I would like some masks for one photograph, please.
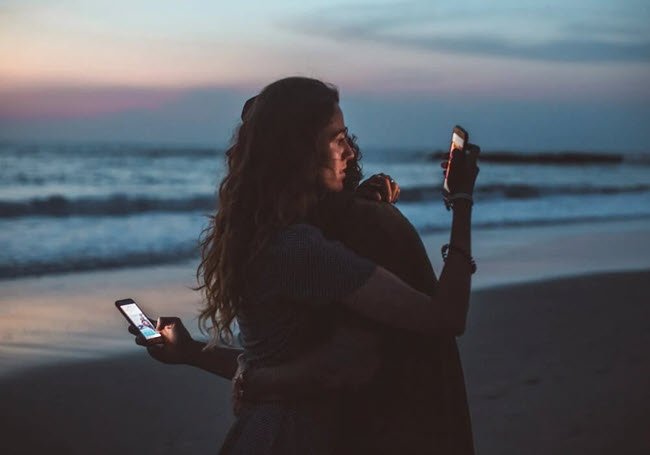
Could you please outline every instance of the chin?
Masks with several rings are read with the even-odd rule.
[[[344,173],[340,178],[332,174],[322,177],[320,182],[322,186],[327,191],[334,192],[338,192],[342,191],[344,187],[344,183],[343,182],[345,177]]]

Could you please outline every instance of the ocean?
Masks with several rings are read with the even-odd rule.
[[[197,245],[200,233],[207,223],[207,216],[216,209],[215,191],[226,169],[223,150],[173,145],[93,144],[10,144],[0,144],[0,279],[5,279],[79,271],[187,262],[198,257]],[[650,154],[574,152],[507,152],[484,150],[481,156],[473,219],[474,229],[504,230],[519,227],[650,218]],[[451,215],[445,209],[441,198],[442,172],[440,167],[441,153],[423,149],[385,150],[362,149],[364,176],[382,172],[392,175],[402,189],[398,207],[422,234],[449,230]]]

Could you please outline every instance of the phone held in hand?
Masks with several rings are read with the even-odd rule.
[[[161,334],[156,331],[155,327],[148,318],[142,311],[133,299],[127,298],[115,302],[115,305],[118,309],[131,324],[138,329],[145,339],[147,345],[159,343],[163,343],[163,338]]]
[[[455,148],[465,153],[465,148],[469,137],[467,131],[460,126],[456,125],[453,129],[448,161],[443,185],[444,190],[448,193],[452,193],[451,192],[448,185],[448,180],[451,168],[452,152]]]

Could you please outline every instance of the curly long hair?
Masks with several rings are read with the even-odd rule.
[[[307,218],[309,212],[324,195],[325,190],[317,177],[327,158],[318,154],[317,137],[332,118],[339,100],[338,89],[317,80],[298,76],[279,80],[265,87],[259,95],[248,102],[244,109],[242,122],[234,136],[232,144],[226,154],[227,174],[220,184],[218,192],[218,210],[202,233],[201,244],[202,258],[197,271],[198,289],[203,292],[205,305],[199,316],[200,327],[211,334],[210,346],[220,341],[228,343],[232,341],[231,325],[236,316],[243,297],[247,268],[261,251],[273,233],[284,227]]]
[[[362,167],[361,163],[362,155],[359,145],[357,143],[357,136],[350,134],[347,139],[350,146],[354,154],[352,158],[348,162],[345,171],[346,176],[343,181],[343,191],[356,191],[363,177]]]

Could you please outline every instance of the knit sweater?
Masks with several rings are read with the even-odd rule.
[[[374,263],[357,255],[339,242],[326,239],[318,228],[308,224],[295,224],[283,230],[273,237],[251,269],[250,278],[238,319],[240,330],[240,341],[246,352],[246,358],[251,364],[264,365],[276,364],[294,357],[320,339],[319,327],[323,325],[314,323],[340,300],[365,283],[376,267]]]

